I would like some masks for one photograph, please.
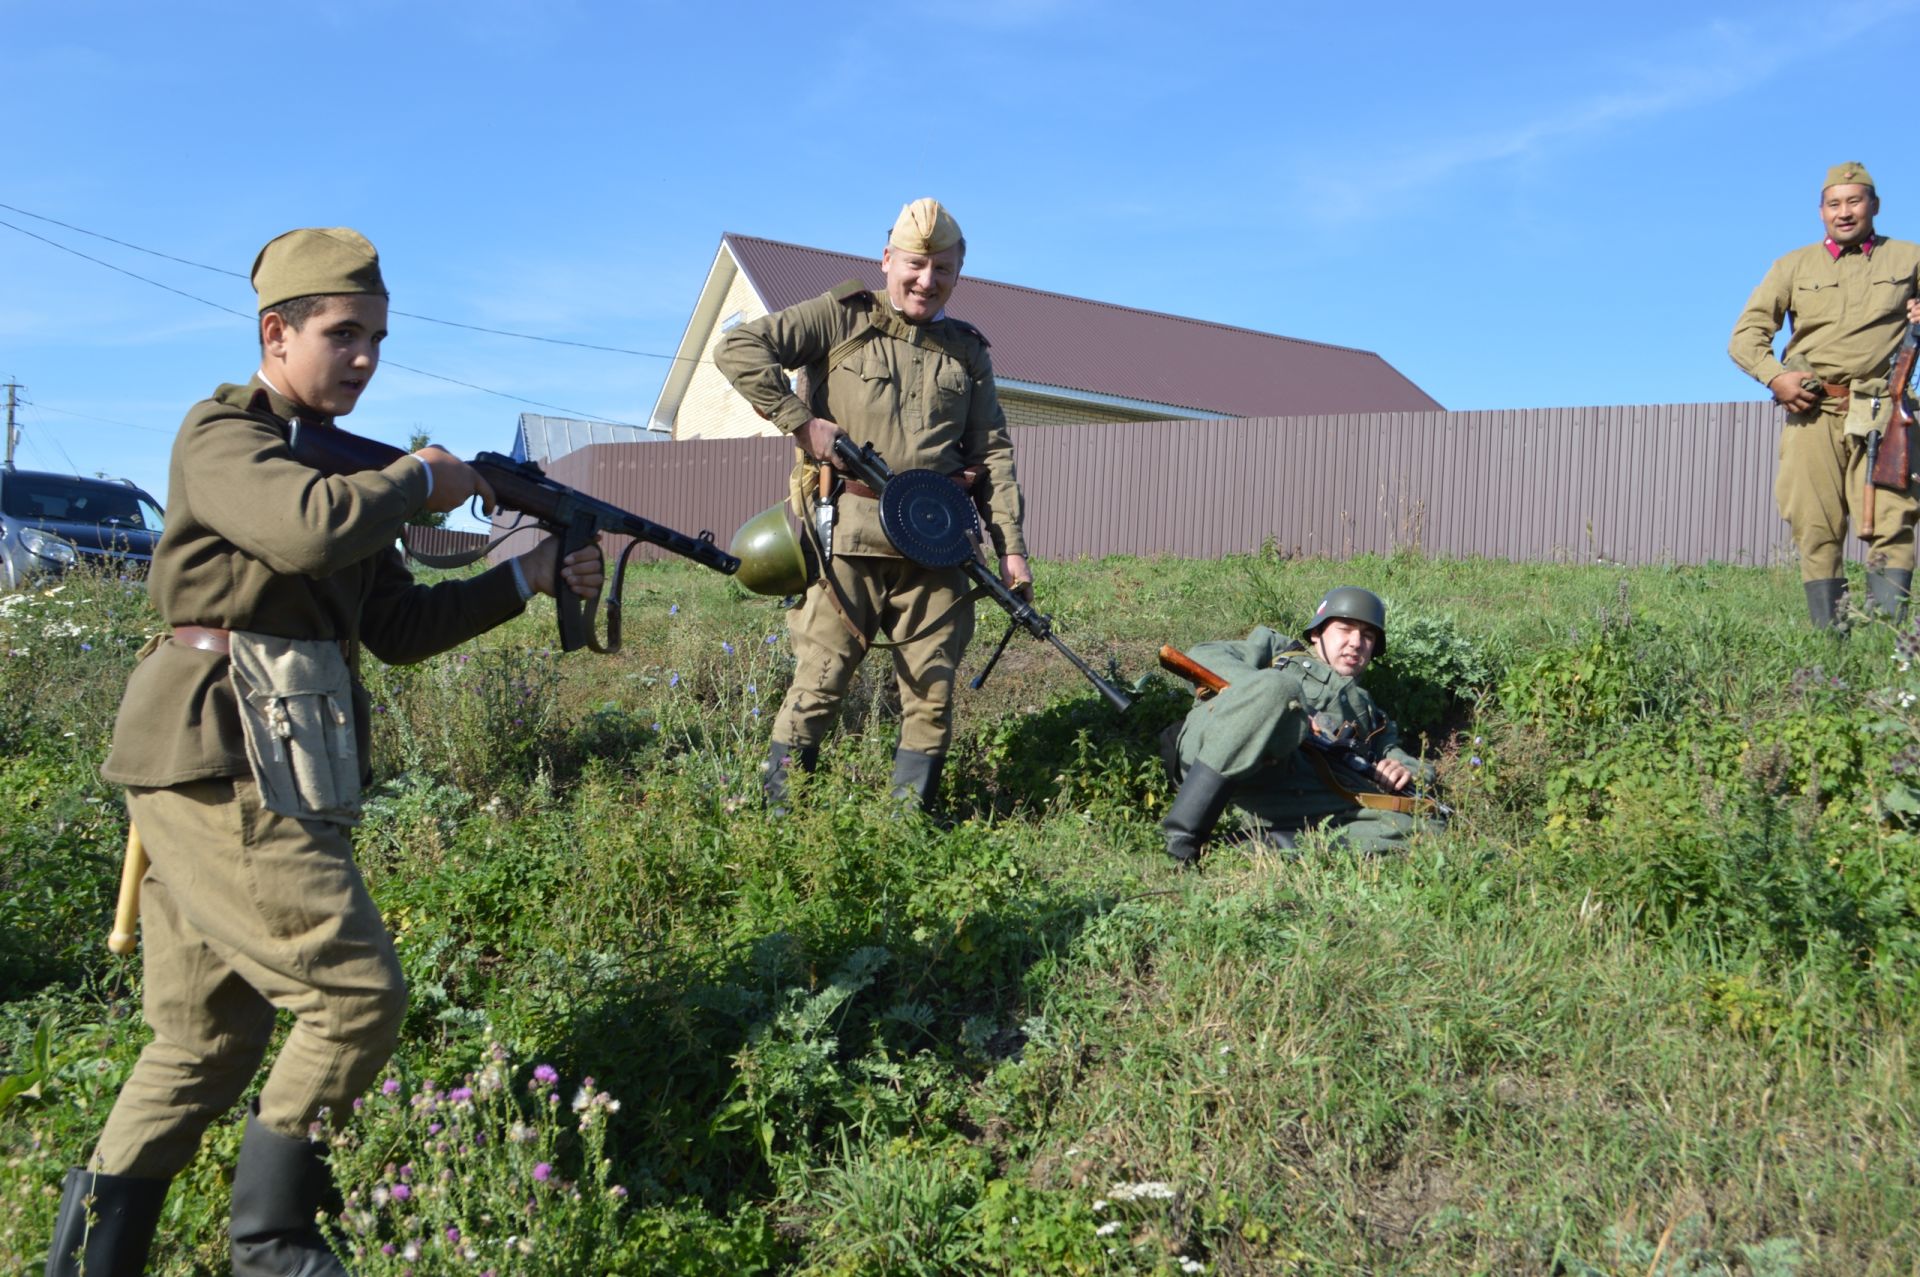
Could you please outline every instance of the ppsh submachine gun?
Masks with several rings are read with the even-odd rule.
[[[480,452],[468,464],[492,487],[498,507],[521,514],[560,538],[559,558],[592,544],[601,531],[631,537],[614,571],[608,573],[606,641],[596,636],[596,615],[602,599],[584,600],[561,585],[555,595],[562,651],[572,651],[584,646],[601,653],[613,653],[620,648],[620,593],[628,558],[641,542],[656,545],[728,576],[738,571],[741,560],[716,545],[711,531],[689,536],[550,479],[533,461],[517,461],[495,452]],[[385,468],[408,453],[394,446],[332,427],[315,427],[295,420],[289,438],[294,459],[331,476]],[[485,550],[459,557],[413,555],[430,566],[459,566],[477,559]]]

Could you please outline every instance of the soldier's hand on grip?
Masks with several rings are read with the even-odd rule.
[[[530,588],[550,596],[557,596],[557,584],[564,584],[575,594],[590,601],[599,595],[604,581],[604,563],[598,541],[569,554],[559,565],[559,583],[555,579],[555,561],[560,543],[560,538],[551,536],[541,541],[534,549],[519,557],[523,573]]]
[[[834,439],[846,433],[838,424],[823,418],[813,418],[797,432],[802,447],[813,460],[820,462],[829,462],[837,468],[844,469],[842,463],[834,457],[833,448]]]

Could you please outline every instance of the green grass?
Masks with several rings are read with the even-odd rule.
[[[553,654],[551,606],[422,667],[372,671],[381,780],[358,846],[414,989],[389,1097],[375,1091],[335,1154],[365,1272],[948,1273],[1906,1273],[1920,1263],[1915,1069],[1920,943],[1920,722],[1904,699],[1915,638],[1864,623],[1846,640],[1810,632],[1790,574],[1724,567],[1627,570],[1400,557],[1351,561],[1116,559],[1040,566],[1041,599],[1077,650],[1139,688],[1135,711],[1119,719],[1049,649],[1018,639],[983,693],[965,693],[941,825],[882,803],[897,712],[886,679],[862,679],[847,725],[781,821],[759,810],[757,766],[790,664],[781,612],[709,573],[650,566],[630,579],[626,650],[613,659]],[[0,1075],[0,1264],[8,1272],[40,1263],[61,1169],[84,1156],[140,1043],[137,965],[103,952],[124,817],[97,775],[120,685],[150,618],[118,582],[76,580],[55,598],[8,606],[1,633],[0,723],[10,744],[0,796]],[[1439,759],[1455,821],[1399,858],[1367,859],[1315,844],[1288,858],[1218,849],[1200,874],[1174,874],[1159,851],[1156,729],[1183,711],[1185,692],[1150,672],[1156,647],[1300,624],[1324,588],[1363,583],[1389,598],[1395,638],[1377,684]],[[174,1190],[155,1272],[223,1272],[226,1181],[239,1128],[227,1122]],[[597,1096],[584,1130],[570,1100],[587,1075]],[[431,1133],[413,1098],[426,1093],[444,1129]],[[976,662],[1001,628],[983,612]],[[418,1192],[391,1196],[404,1164]]]

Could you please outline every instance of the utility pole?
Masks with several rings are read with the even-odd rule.
[[[15,413],[17,402],[17,391],[23,387],[10,381],[4,385],[7,392],[4,468],[11,471],[14,467],[14,459],[18,436],[15,420]]]

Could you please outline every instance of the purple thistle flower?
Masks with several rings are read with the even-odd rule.
[[[411,1188],[406,1183],[402,1182],[392,1186],[391,1195],[394,1200],[403,1201],[409,1200],[411,1196]]]
[[[429,1125],[428,1132],[429,1135],[437,1135],[444,1129],[441,1123],[434,1122]]]
[[[538,1182],[546,1182],[551,1178],[552,1170],[550,1163],[541,1162],[536,1165],[533,1171],[533,1177]]]
[[[390,1077],[382,1083],[381,1090],[383,1095],[391,1096],[401,1089],[401,1082],[396,1078]]]
[[[380,1249],[382,1254],[390,1257],[397,1254],[397,1249],[391,1242],[382,1244]]]
[[[556,1081],[558,1077],[557,1071],[547,1064],[543,1063],[536,1066],[533,1072],[534,1080],[544,1085],[549,1085]]]
[[[453,1089],[449,1097],[452,1102],[459,1103],[470,1103],[474,1095],[470,1088],[462,1086]]]
[[[445,1232],[446,1239],[450,1243],[458,1243],[461,1237],[461,1233],[458,1227],[454,1226],[449,1226]]]

